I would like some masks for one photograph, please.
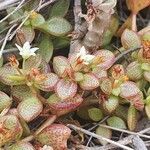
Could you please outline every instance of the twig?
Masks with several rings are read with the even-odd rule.
[[[114,64],[125,55],[129,53],[133,52],[140,49],[141,48],[143,47],[141,46],[142,47],[132,48],[134,49],[129,49],[123,52],[115,58]]]
[[[128,145],[126,144],[132,143],[132,140],[134,136],[132,135],[129,136],[124,138],[124,139],[117,141],[119,143],[123,145]],[[103,146],[98,149],[99,150],[105,150],[103,149],[107,150],[111,149],[116,148],[116,146],[111,144],[108,145],[104,146]],[[139,132],[137,133],[143,134],[149,131],[150,131],[150,128],[149,128],[142,130]],[[91,148],[91,150],[92,150],[92,149]]]
[[[5,38],[0,51],[0,55],[2,55],[4,49],[6,44],[11,32],[12,31],[15,26],[16,28],[16,24],[14,24],[8,31]]]
[[[21,6],[25,1],[26,0],[22,0],[18,6],[10,13],[2,19],[1,18],[0,23],[2,23],[4,21],[17,11],[23,6]]]
[[[57,0],[49,0],[49,1],[41,5],[37,8],[37,11],[39,11],[43,8],[56,1]]]
[[[133,150],[133,149],[126,146],[122,145],[121,144],[106,138],[96,134],[89,131],[76,126],[71,124],[66,125],[72,129],[80,131],[95,138],[102,140],[107,141],[107,142],[119,147],[124,149],[125,150]]]
[[[74,0],[74,10],[73,8],[74,12],[74,20],[75,24],[74,27],[74,31],[75,35],[77,32],[78,34],[80,29],[81,23],[81,16],[80,18],[79,13],[83,12],[82,11],[81,6],[81,0]],[[73,39],[70,44],[70,53],[73,53],[74,51],[74,44],[79,40],[77,39]]]
[[[139,133],[133,132],[126,130],[121,129],[109,126],[101,124],[99,126],[103,127],[114,130],[126,133],[134,135],[137,135],[141,137],[150,139],[150,136],[144,135]]]
[[[145,144],[141,138],[138,137],[140,136],[134,136],[132,140],[133,145],[135,150],[148,150],[145,145]]]
[[[1,3],[0,4],[0,10],[6,9],[7,6],[19,1],[20,0],[5,0]]]

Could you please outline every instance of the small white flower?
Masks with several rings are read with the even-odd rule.
[[[35,52],[36,51],[40,48],[35,47],[33,48],[32,49],[30,44],[28,41],[24,43],[23,47],[22,47],[17,44],[15,44],[19,51],[20,51],[19,54],[25,59],[27,59],[31,56],[35,56],[36,55]]]
[[[83,63],[87,65],[92,61],[95,56],[93,55],[87,54],[86,50],[84,46],[83,45],[81,49],[80,50],[78,54],[77,52],[77,56],[79,59],[79,56],[82,61],[83,59]]]
[[[54,149],[50,146],[45,145],[39,150],[52,150]]]

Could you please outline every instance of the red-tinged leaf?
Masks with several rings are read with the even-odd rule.
[[[148,0],[126,0],[127,5],[129,10],[130,10],[135,14],[136,14],[141,10],[150,5],[150,1]]]
[[[121,41],[122,45],[125,49],[136,48],[140,47],[141,46],[141,42],[140,38],[137,34],[137,33],[131,30],[128,29],[124,30],[124,31],[121,37]]]
[[[92,90],[98,87],[99,85],[99,80],[94,74],[90,73],[84,75],[84,79],[79,83],[80,87],[84,90]]]
[[[18,110],[19,116],[23,118],[24,120],[28,122],[36,118],[41,112],[43,108],[43,106],[39,99],[36,97],[32,97],[34,96],[30,97],[24,100],[19,104],[17,108]]]
[[[56,85],[56,86],[55,90],[59,98],[60,97],[62,99],[66,99],[74,97],[77,91],[77,84],[75,82],[63,79],[61,79]]]
[[[67,141],[70,136],[71,132],[71,130],[67,127],[61,124],[53,124],[49,126],[44,129],[43,130],[38,136],[37,134],[36,140],[37,140],[43,145],[47,145],[51,146],[56,150],[63,150],[67,149]]]
[[[20,123],[19,122],[19,121],[16,116],[12,115],[6,115],[0,118],[0,147],[1,147],[5,144],[9,142],[11,142],[17,140],[21,137],[23,130]]]
[[[96,66],[98,67],[93,68],[92,72],[97,78],[101,80],[103,78],[107,77],[108,75],[107,76],[107,71],[102,69],[100,68],[102,67]]]
[[[12,100],[8,95],[3,92],[0,91],[0,112],[11,105],[12,101]]]
[[[18,85],[25,84],[25,78],[22,76],[20,76],[17,70],[17,69],[14,68],[8,65],[4,65],[6,66],[0,68],[0,81],[5,84],[8,85]]]
[[[143,110],[144,106],[143,93],[140,91],[139,93],[134,96],[133,96],[129,98],[128,99],[135,108],[141,111]]]
[[[112,66],[115,59],[115,57],[113,53],[111,51],[107,50],[100,50],[95,53],[95,58],[93,60],[93,64],[94,64],[98,65],[101,69],[106,70],[110,68]]]
[[[134,82],[130,81],[128,81],[124,82],[122,85],[121,83],[120,90],[120,95],[122,98],[129,99],[129,98],[134,96],[138,94],[140,91],[136,84]]]
[[[71,111],[76,108],[81,104],[83,100],[81,96],[79,95],[75,95],[73,98],[65,100],[62,100],[55,94],[51,95],[47,100],[48,104],[51,109],[51,111],[52,113],[57,115],[58,116],[65,114]]]
[[[144,106],[143,98],[143,94],[142,93],[134,82],[128,81],[126,82],[122,84],[121,83],[120,94],[121,97],[127,99],[125,100],[129,100],[131,104],[135,106],[135,108],[139,110],[143,110]]]
[[[28,142],[18,142],[14,144],[9,147],[9,150],[35,150],[35,148]]]
[[[45,75],[45,79],[39,81],[38,79],[36,80],[35,81],[34,85],[39,89],[45,91],[50,91],[54,90],[54,88],[59,79],[57,75],[53,73],[49,73]]]
[[[68,59],[62,56],[56,56],[58,57],[54,57],[53,62],[53,67],[54,71],[58,76],[63,77],[67,75],[67,71],[70,69],[70,65]]]
[[[32,96],[33,94],[29,87],[26,85],[19,85],[17,86],[13,86],[12,91],[12,95],[14,99],[21,101],[27,98]]]

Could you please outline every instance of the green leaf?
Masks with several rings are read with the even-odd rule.
[[[65,35],[71,31],[71,27],[72,28],[70,23],[65,19],[60,17],[54,17],[50,19],[43,24],[39,26],[38,25],[38,29],[42,30],[42,31],[55,36],[61,36]]]
[[[18,142],[14,144],[9,147],[9,150],[35,150],[35,148],[28,142]]]
[[[46,62],[49,62],[53,54],[53,44],[51,38],[50,40],[48,36],[43,36],[43,37],[38,47],[39,47],[38,53],[39,51],[39,53],[43,58]]]
[[[137,33],[131,30],[127,29],[125,29],[121,37],[121,41],[122,45],[125,49],[136,48],[140,47],[141,46],[141,42],[140,38]]]
[[[49,17],[55,17],[53,16],[64,17],[65,16],[69,8],[70,2],[70,0],[60,0],[54,4],[50,10],[50,14]]]
[[[121,129],[126,129],[126,125],[124,121],[120,118],[115,116],[114,116],[112,117],[111,117],[107,119],[107,123],[109,126]]]
[[[112,135],[112,131],[110,129],[103,127],[99,126],[96,130],[96,134],[97,134],[108,139],[111,139]],[[105,144],[109,143],[103,140],[98,139],[100,140],[98,141],[103,145],[107,145]]]
[[[57,37],[57,38],[53,40],[54,49],[59,49],[67,47],[70,43],[70,40],[67,38],[61,37]]]
[[[89,117],[94,121],[99,121],[103,118],[103,114],[101,110],[97,108],[90,108],[88,111]]]
[[[9,17],[9,21],[12,21],[16,19],[21,18],[24,14],[23,10],[21,9],[20,9],[16,11]],[[7,12],[7,14],[9,14],[13,11],[15,11],[13,10],[17,7],[10,7],[6,10]]]
[[[6,108],[11,105],[12,101],[12,100],[8,95],[3,92],[0,91],[0,112]]]
[[[30,16],[30,21],[32,26],[36,28],[37,27],[44,23],[45,21],[44,17],[40,14],[35,12],[33,12]]]

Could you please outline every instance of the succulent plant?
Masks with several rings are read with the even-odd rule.
[[[40,134],[37,135],[36,139],[43,145],[48,145],[52,146],[55,150],[60,150],[65,149],[63,150],[67,149],[67,141],[71,133],[71,130],[67,127],[63,125],[59,124],[53,124],[49,126],[44,129],[43,130]]]

